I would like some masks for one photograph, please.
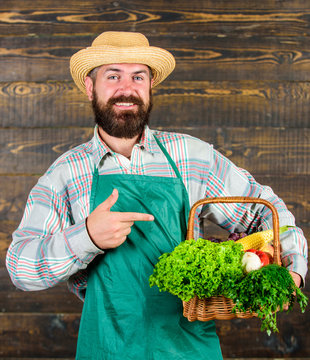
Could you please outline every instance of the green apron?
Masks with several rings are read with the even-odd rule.
[[[182,241],[186,238],[187,219],[189,211],[188,195],[176,165],[160,142],[156,140],[176,174],[177,178],[123,174],[99,176],[96,168],[94,175],[91,198],[91,211],[108,197],[114,188],[118,189],[119,197],[111,211],[152,213],[156,219],[152,222],[136,222],[126,240],[122,245],[96,257],[89,266],[86,295],[81,320],[78,339],[76,359],[119,360],[151,360],[198,359],[221,360],[222,356],[214,322],[189,322],[182,314],[182,303],[180,299],[166,292],[159,292],[157,287],[150,288],[148,280],[160,255],[166,252],[170,252]]]

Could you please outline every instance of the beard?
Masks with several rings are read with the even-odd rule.
[[[95,90],[93,90],[93,95],[92,106],[96,124],[109,135],[114,137],[121,138],[131,139],[138,135],[141,135],[145,127],[149,122],[149,117],[152,107],[152,95],[150,90],[150,98],[149,102],[145,104],[140,98],[133,96],[121,96],[109,99],[106,104],[102,103],[98,98]],[[132,103],[138,106],[138,111],[124,110],[118,113],[112,108],[114,103],[127,102]]]

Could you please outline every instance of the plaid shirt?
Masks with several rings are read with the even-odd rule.
[[[26,290],[38,290],[54,286],[61,281],[68,281],[69,289],[83,300],[87,283],[87,266],[97,255],[104,252],[94,245],[89,237],[86,227],[85,220],[89,214],[93,171],[96,166],[100,175],[113,174],[131,174],[168,177],[176,176],[168,161],[156,143],[154,133],[165,147],[178,168],[188,193],[191,206],[197,201],[205,197],[236,196],[248,196],[264,198],[274,204],[279,213],[280,225],[295,225],[294,217],[287,209],[283,201],[276,196],[270,187],[259,185],[248,172],[236,166],[207,143],[187,135],[150,130],[147,126],[140,141],[134,146],[130,160],[123,156],[112,151],[101,141],[96,127],[94,136],[90,141],[70,150],[57,159],[43,176],[39,180],[30,193],[22,220],[18,228],[13,234],[13,240],[7,252],[7,267],[13,282],[17,287]],[[204,236],[200,216],[207,217],[230,232],[241,231],[251,232],[270,228],[272,224],[271,211],[262,205],[244,204],[210,204],[201,208],[195,219],[195,237]],[[299,273],[304,281],[307,270],[307,242],[300,228],[296,227],[281,235],[281,260],[288,269]]]

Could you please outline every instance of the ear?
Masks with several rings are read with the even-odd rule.
[[[154,87],[153,86],[154,81],[155,80],[151,79],[150,88]]]
[[[92,101],[93,99],[93,83],[92,79],[88,76],[86,76],[85,81],[85,85],[86,91],[89,101]]]

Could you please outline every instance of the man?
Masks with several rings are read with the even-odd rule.
[[[73,55],[70,62],[72,76],[76,84],[92,103],[96,122],[93,139],[67,152],[58,159],[39,180],[30,194],[21,224],[13,235],[13,241],[8,251],[7,266],[14,285],[25,290],[38,290],[53,286],[62,281],[68,281],[70,290],[84,300],[77,350],[77,359],[206,359],[215,360],[223,358],[213,322],[190,322],[182,316],[182,303],[178,298],[149,287],[148,280],[160,255],[171,250],[185,239],[189,207],[203,197],[234,196],[246,196],[261,197],[273,203],[279,211],[280,225],[295,225],[293,216],[270,188],[260,185],[244,170],[240,169],[203,141],[186,135],[149,130],[148,122],[152,104],[151,88],[159,84],[173,71],[175,64],[173,56],[165,50],[150,46],[143,34],[122,32],[105,32],[97,37],[91,46]],[[202,210],[202,214],[229,231],[254,231],[271,227],[271,212],[262,206],[235,205],[207,205]],[[281,236],[282,262],[291,272],[297,285],[303,284],[307,270],[307,244],[301,230],[295,227]],[[197,213],[195,235],[203,235]]]

